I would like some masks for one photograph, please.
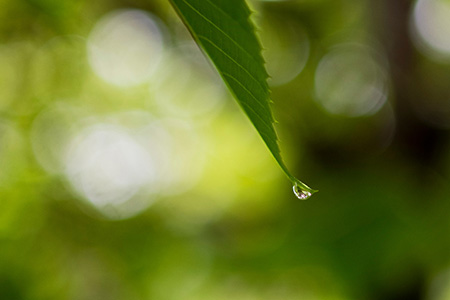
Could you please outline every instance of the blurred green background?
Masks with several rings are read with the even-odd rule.
[[[288,182],[257,134],[165,0],[0,0],[0,299],[158,299],[270,299],[356,299],[450,299],[450,20],[450,0],[332,0],[252,1],[271,78],[275,114],[284,157],[294,174],[320,192],[306,202],[296,199]]]

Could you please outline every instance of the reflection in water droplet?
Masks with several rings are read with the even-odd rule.
[[[294,194],[296,195],[298,199],[303,200],[307,200],[312,194],[310,192],[302,190],[297,184],[294,184],[293,189]]]

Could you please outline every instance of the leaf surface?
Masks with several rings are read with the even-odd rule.
[[[265,63],[261,53],[261,46],[255,32],[254,26],[250,18],[251,12],[244,0],[170,0],[173,6],[197,43],[203,50],[215,66],[225,83],[260,135],[283,171],[296,187],[311,194],[315,191],[294,177],[283,162],[278,144],[278,139],[273,125],[274,120],[270,106],[270,92],[267,82],[268,75],[265,67]]]

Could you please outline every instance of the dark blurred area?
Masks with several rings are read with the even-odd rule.
[[[450,142],[450,1],[446,0],[337,0],[251,1],[269,71],[280,145],[287,164],[300,179],[321,191],[306,201],[296,199],[288,182],[261,140],[166,1],[144,0],[89,1],[85,0],[0,0],[0,299],[162,299],[259,299],[450,300]]]

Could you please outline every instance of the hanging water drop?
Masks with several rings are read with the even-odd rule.
[[[294,184],[293,189],[293,191],[297,198],[301,200],[307,200],[312,194],[312,193],[301,189],[297,184]]]

